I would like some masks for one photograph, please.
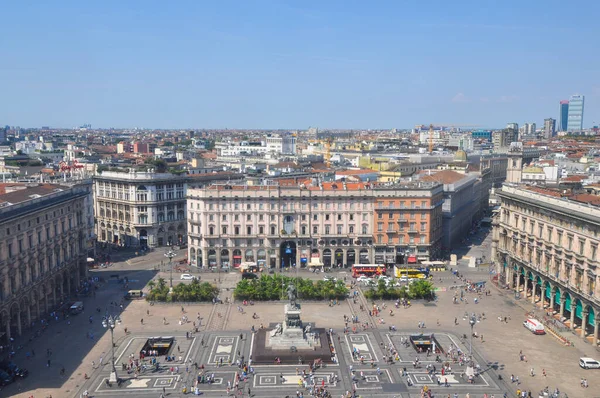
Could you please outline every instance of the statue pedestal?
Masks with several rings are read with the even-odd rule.
[[[293,306],[286,303],[284,311],[284,322],[280,333],[271,333],[267,335],[266,347],[269,347],[275,349],[293,349],[300,350],[313,349],[316,347],[320,347],[320,339],[315,339],[312,333],[305,334],[303,324],[301,320],[301,309],[299,305]]]

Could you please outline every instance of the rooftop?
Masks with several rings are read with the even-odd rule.
[[[28,186],[23,189],[19,189],[11,192],[0,195],[0,206],[4,206],[22,203],[31,200],[44,196],[70,189],[70,187],[56,184],[40,184],[36,186]]]
[[[466,177],[466,175],[452,170],[442,170],[444,171],[439,171],[434,174],[431,172],[433,174],[428,174],[420,178],[424,181],[434,181],[439,182],[443,184],[453,184],[461,180]],[[429,173],[429,171],[426,172]]]

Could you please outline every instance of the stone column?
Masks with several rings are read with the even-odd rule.
[[[221,251],[222,250],[218,249],[216,251],[216,265],[219,269],[221,266]]]
[[[556,288],[551,288],[550,306],[550,311],[554,312],[553,311],[554,305],[555,304],[555,300]]]
[[[56,287],[54,286],[52,286],[52,301],[53,299],[52,305],[55,306],[57,301],[56,300]]]
[[[586,334],[586,325],[588,313],[588,311],[582,311],[582,316],[581,333],[581,337],[584,338],[585,338]]]
[[[561,321],[564,315],[564,306],[565,304],[564,295],[561,295],[560,300],[560,304],[559,317]]]
[[[505,284],[509,285],[512,284],[512,281],[514,270],[510,268],[510,267],[507,263],[507,267],[504,269],[506,270],[505,277]],[[500,267],[501,270],[503,266],[503,263]]]
[[[36,320],[39,319],[41,314],[40,315],[39,299],[38,297],[38,301],[37,299],[35,304],[36,306]]]
[[[31,310],[30,308],[31,304],[29,304],[26,309],[27,321],[27,327],[29,328],[31,325],[32,320],[31,319]]]
[[[535,304],[536,286],[537,286],[534,279],[532,282],[532,290],[531,303],[534,304]]]
[[[343,264],[347,264],[347,253],[348,249],[342,249],[343,251],[342,262]]]
[[[18,336],[21,336],[22,334],[21,316],[20,309],[19,310],[17,313],[17,328]]]
[[[67,278],[67,294],[70,296],[72,292],[71,291],[71,280],[70,276],[68,277]]]
[[[576,306],[573,302],[571,305],[570,312],[571,312],[570,317],[570,329],[573,330],[574,330],[575,326],[574,324],[575,316],[575,312]]]
[[[203,267],[207,267],[208,265],[208,250],[203,249],[202,252],[202,265]]]
[[[11,330],[10,325],[11,319],[10,314],[9,316],[6,320],[6,332],[7,340],[10,340],[11,336]]]
[[[596,321],[594,326],[594,330],[593,343],[594,347],[596,348],[598,344],[598,335],[600,323],[599,321]]]
[[[516,286],[516,292],[519,292],[520,290],[520,275],[517,270]]]

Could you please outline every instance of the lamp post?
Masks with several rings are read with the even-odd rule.
[[[476,324],[476,317],[475,313],[473,313],[470,318],[469,321],[471,328],[470,341],[469,352],[469,356],[472,357],[472,342],[474,325]]]
[[[117,316],[111,315],[104,318],[102,322],[102,326],[110,329],[111,335],[112,355],[111,362],[112,366],[112,370],[110,374],[109,381],[111,383],[117,383],[119,379],[118,378],[116,369],[115,364],[115,359],[114,346],[115,348],[114,339],[114,329],[116,325],[121,323],[121,319]]]
[[[172,258],[173,258],[177,255],[172,249],[172,247],[169,247],[169,250],[163,255],[169,259],[170,273],[170,288],[171,292],[173,288],[172,266]]]

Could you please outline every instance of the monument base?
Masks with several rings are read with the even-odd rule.
[[[275,324],[271,324],[269,329],[260,329],[254,334],[253,339],[252,361],[254,364],[267,365],[271,365],[276,363],[276,359],[279,358],[281,364],[293,365],[306,364],[312,363],[318,359],[325,363],[334,363],[331,351],[328,335],[326,329],[312,329],[316,336],[308,347],[303,342],[307,339],[297,340],[290,340],[282,339],[282,335],[270,337],[271,330],[275,328]]]
[[[288,328],[283,330],[282,334],[271,336],[271,333],[267,333],[266,344],[265,342],[266,347],[274,349],[294,350],[312,350],[321,346],[321,342],[319,338],[315,338],[316,334],[311,332],[305,336],[302,329],[298,328]]]

